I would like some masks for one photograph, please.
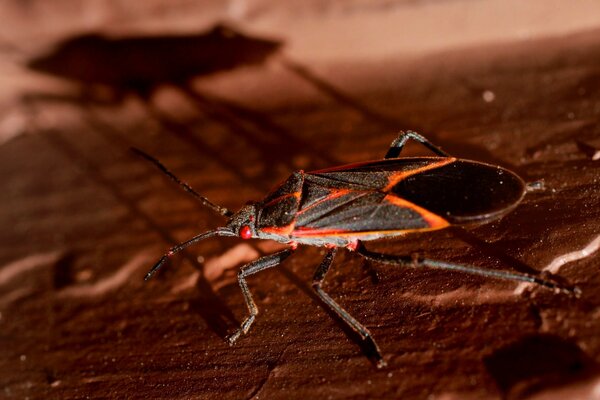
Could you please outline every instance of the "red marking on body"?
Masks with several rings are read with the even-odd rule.
[[[324,237],[329,236],[335,236],[339,234],[347,234],[352,232],[348,231],[337,229],[317,228],[305,227],[299,227],[293,230],[292,235],[296,237],[311,237],[320,236]]]
[[[278,235],[282,236],[286,236],[290,234],[294,229],[295,223],[297,221],[293,220],[290,224],[284,226],[276,227],[264,227],[259,230],[265,233]]]
[[[310,205],[302,209],[297,212],[297,215],[300,215],[311,209],[319,204],[336,198],[341,197],[355,191],[354,191],[347,189],[332,189],[331,191],[330,189],[330,194],[323,198],[316,201]]]
[[[433,169],[438,168],[456,161],[456,158],[448,157],[450,158],[445,158],[438,162],[427,165],[423,167],[414,169],[412,170],[396,172],[392,174],[388,177],[388,183],[383,190],[385,192],[391,191],[393,187],[401,181],[405,179],[410,176],[429,170]]]
[[[251,229],[247,224],[240,229],[240,233],[239,234],[242,239],[248,239],[252,238],[252,231]]]
[[[326,243],[325,246],[328,249],[332,249],[338,246],[334,245],[336,244],[330,243]]]
[[[294,241],[292,241],[287,244],[289,244],[291,249],[294,250],[296,250],[298,246],[298,243]]]
[[[300,199],[301,195],[301,192],[292,192],[294,193],[289,193],[276,198],[263,205],[263,207],[268,207],[279,202],[288,198],[295,197],[293,198]]]
[[[366,237],[372,235],[398,235],[410,232],[418,232],[435,230],[443,228],[450,224],[446,221],[445,224],[441,224],[437,226],[431,226],[423,228],[407,229],[393,229],[381,230],[357,231],[334,229],[329,229],[305,227],[301,227],[297,228],[291,232],[291,237],[305,238],[316,237],[325,239],[335,237],[357,238],[362,240]]]
[[[352,239],[345,247],[351,251],[355,251],[357,248],[359,244],[359,243],[358,239]]]
[[[418,213],[427,223],[431,229],[438,229],[443,228],[449,225],[449,222],[443,218],[429,211],[422,207],[416,205],[406,200],[394,195],[387,195],[384,200],[399,207],[404,208],[408,208]]]

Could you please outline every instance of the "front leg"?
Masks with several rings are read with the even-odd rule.
[[[233,345],[240,336],[248,332],[258,313],[258,309],[253,299],[245,279],[248,276],[269,268],[277,266],[286,258],[293,253],[293,249],[289,248],[270,255],[264,256],[242,267],[238,273],[238,281],[248,309],[249,311],[249,316],[244,320],[239,329],[228,338],[229,345]]]
[[[443,157],[451,157],[450,155],[442,150],[438,147],[433,144],[423,136],[412,131],[400,131],[399,135],[392,143],[383,159],[398,158],[404,146],[409,139],[415,140],[423,145],[436,154]]]

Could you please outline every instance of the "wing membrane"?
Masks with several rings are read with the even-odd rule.
[[[432,157],[423,157],[419,158],[404,158],[357,163],[333,168],[315,171],[306,174],[315,184],[335,188],[345,188],[359,190],[379,190],[385,188],[393,177],[402,174],[412,174],[422,170],[425,168],[429,168],[452,159],[448,158]]]
[[[525,184],[519,177],[510,171],[500,167],[467,160],[457,160],[451,163],[407,177],[397,182],[391,189],[391,193],[418,205],[455,223],[475,221],[483,221],[497,217],[513,209],[521,200],[525,192]]]
[[[413,204],[383,190],[363,189],[364,185],[348,182],[357,176],[356,174],[348,176],[336,174],[330,177],[328,173],[318,175],[306,174],[300,206],[296,216],[295,229],[296,233],[307,232],[325,232],[341,234],[350,232],[354,233],[380,231],[397,231],[421,229],[430,229],[447,225],[444,220]],[[339,189],[340,178],[345,178],[347,182]],[[381,182],[378,186],[387,187],[387,177],[385,182]]]

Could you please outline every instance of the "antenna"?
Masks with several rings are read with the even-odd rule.
[[[130,147],[131,151],[144,158],[153,164],[166,175],[172,180],[197,199],[205,206],[210,208],[217,213],[226,217],[231,217],[234,213],[224,207],[216,205],[198,193],[190,186],[185,182],[182,181],[177,177],[170,171],[159,161],[138,148]]]
[[[236,236],[232,231],[226,228],[218,228],[215,230],[211,231],[197,235],[192,238],[173,247],[166,253],[161,258],[150,270],[145,276],[144,280],[149,280],[162,266],[168,259],[176,253],[180,251],[193,244],[210,237],[219,236]]]

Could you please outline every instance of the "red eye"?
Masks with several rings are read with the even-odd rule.
[[[252,231],[250,227],[246,225],[240,228],[240,237],[244,239],[250,239],[252,236]]]

